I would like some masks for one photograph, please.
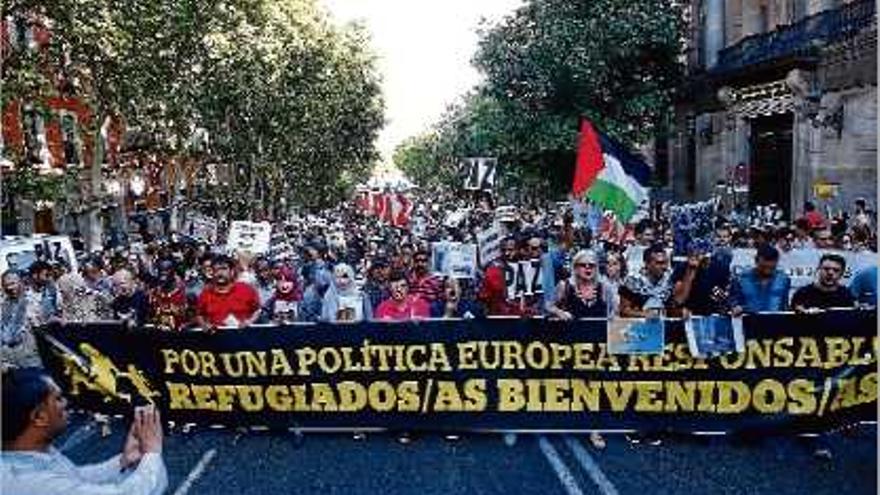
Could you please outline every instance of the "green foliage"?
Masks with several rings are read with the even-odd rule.
[[[367,48],[369,40],[357,26],[335,28],[315,0],[52,0],[11,0],[3,5],[3,16],[39,12],[52,21],[52,43],[47,54],[18,50],[4,65],[4,97],[34,101],[57,92],[51,71],[40,70],[40,60],[62,66],[71,93],[87,100],[97,117],[85,132],[96,133],[105,116],[116,113],[123,116],[128,127],[155,137],[163,152],[177,154],[190,151],[188,145],[196,128],[207,130],[214,159],[248,168],[247,184],[236,184],[236,191],[255,197],[255,184],[277,185],[269,196],[285,196],[308,205],[333,203],[341,193],[336,183],[344,173],[363,174],[377,157],[373,142],[382,125],[384,108],[374,58]],[[245,210],[254,207],[253,201],[245,201]]]
[[[498,24],[485,28],[473,63],[487,77],[484,83],[449,111],[429,135],[408,140],[397,150],[395,163],[416,178],[421,174],[434,183],[444,178],[413,170],[414,157],[427,170],[464,156],[497,156],[508,186],[546,187],[552,191],[565,191],[570,183],[580,115],[589,118],[606,133],[631,146],[644,142],[656,134],[671,103],[672,92],[682,77],[681,53],[684,25],[681,5],[663,0],[592,0],[586,3],[563,0],[527,0],[525,4]],[[436,153],[440,148],[452,156]]]

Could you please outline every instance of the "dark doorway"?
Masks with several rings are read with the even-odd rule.
[[[751,121],[752,151],[751,161],[749,202],[750,206],[778,204],[785,212],[790,219],[790,195],[792,176],[793,146],[793,114],[784,114],[757,118]]]

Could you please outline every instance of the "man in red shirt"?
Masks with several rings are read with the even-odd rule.
[[[486,269],[484,280],[478,298],[485,306],[487,316],[522,316],[528,313],[521,299],[509,299],[507,291],[508,279],[514,276],[508,267],[508,263],[515,263],[517,259],[517,244],[515,238],[509,237],[502,241],[500,259]]]
[[[395,272],[390,279],[390,297],[379,304],[374,315],[375,319],[382,320],[404,321],[408,320],[430,318],[430,306],[423,298],[415,294],[409,294],[409,288],[406,276],[403,272]]]
[[[233,261],[226,256],[219,255],[213,259],[213,267],[214,275],[212,284],[205,287],[198,299],[196,321],[199,326],[208,330],[212,331],[219,327],[246,327],[256,322],[260,314],[260,305],[259,296],[255,289],[246,283],[235,280],[234,265]]]

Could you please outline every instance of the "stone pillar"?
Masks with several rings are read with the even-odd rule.
[[[837,2],[834,0],[808,0],[808,15],[813,15],[823,11],[831,9],[836,7]]]
[[[745,37],[762,32],[761,31],[761,0],[743,0],[742,11],[742,36]]]
[[[704,43],[706,58],[706,67],[711,69],[717,64],[719,51],[724,48],[725,44],[724,0],[703,0],[707,2],[707,9],[704,30]]]

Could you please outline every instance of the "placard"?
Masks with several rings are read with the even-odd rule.
[[[257,254],[265,253],[269,250],[271,237],[271,224],[268,222],[263,222],[233,221],[230,227],[227,244],[227,250],[230,252],[241,252],[245,251]]]
[[[431,270],[435,274],[457,278],[473,278],[476,276],[477,262],[477,249],[473,243],[445,242],[440,242],[432,243],[432,251]]]
[[[542,273],[543,269],[543,265],[539,257],[531,260],[524,260],[514,263],[507,263],[505,266],[505,280],[508,299],[510,300],[525,296],[542,295],[544,291]]]
[[[476,236],[479,249],[479,258],[480,266],[484,267],[500,257],[501,251],[501,243],[503,239],[503,234],[497,224],[493,226],[477,233]]]

